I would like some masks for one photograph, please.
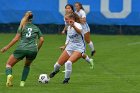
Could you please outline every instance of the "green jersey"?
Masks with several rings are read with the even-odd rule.
[[[31,23],[27,23],[23,29],[19,28],[17,32],[17,33],[21,34],[21,38],[19,43],[16,49],[17,50],[25,50],[34,51],[38,51],[38,47],[37,43],[38,39],[39,38],[43,35],[42,34],[39,28],[33,24]]]

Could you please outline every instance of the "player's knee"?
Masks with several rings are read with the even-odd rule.
[[[12,68],[12,66],[11,65],[7,63],[6,66],[6,68]]]
[[[54,64],[54,69],[56,67],[60,67],[61,66],[57,61],[55,65]]]
[[[72,69],[72,62],[71,61],[67,61],[65,64],[65,68],[66,72],[67,70],[71,71]]]
[[[30,67],[31,63],[25,63],[24,67],[25,66],[26,67]]]

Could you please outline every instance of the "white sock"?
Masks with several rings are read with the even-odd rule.
[[[90,63],[90,57],[89,59],[88,54],[85,59],[86,61],[86,62]]]
[[[94,46],[92,41],[91,40],[89,44],[88,44],[92,52],[93,50],[94,52]]]
[[[72,70],[72,62],[71,61],[67,61],[65,64],[65,78],[70,78],[70,77]]]
[[[54,72],[56,72],[60,69],[61,65],[57,63],[54,65]]]

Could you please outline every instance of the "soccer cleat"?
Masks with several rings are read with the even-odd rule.
[[[66,70],[62,71],[64,73],[67,71],[64,71]]]
[[[93,64],[93,59],[90,59],[90,69],[93,69],[94,63]]]
[[[54,71],[48,76],[51,78],[52,78],[61,70],[59,70],[55,72]]]
[[[91,51],[91,56],[92,56],[96,53],[95,49],[94,51]]]
[[[8,87],[12,87],[14,85],[12,84],[13,76],[12,75],[8,75],[7,78],[6,86]]]
[[[20,87],[24,87],[25,85],[25,81],[21,81],[20,83]]]
[[[68,84],[68,81],[71,79],[69,78],[65,78],[63,82],[63,84]]]

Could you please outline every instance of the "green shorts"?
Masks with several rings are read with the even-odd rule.
[[[18,59],[21,59],[22,60],[25,56],[27,60],[31,60],[32,61],[36,58],[37,52],[35,52],[27,50],[15,50],[13,53],[14,57]]]

